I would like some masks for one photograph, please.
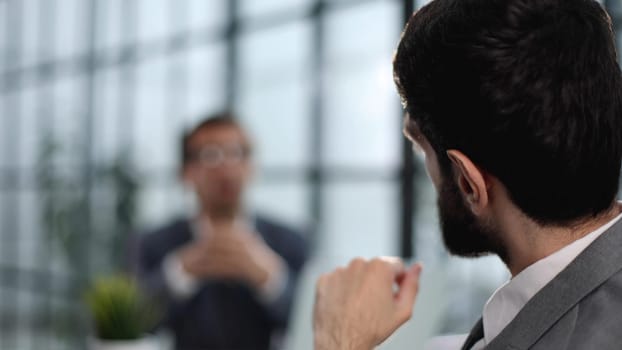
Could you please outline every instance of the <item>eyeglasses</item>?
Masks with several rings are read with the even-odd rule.
[[[193,161],[198,161],[200,165],[210,168],[215,168],[224,164],[234,165],[250,159],[251,151],[249,147],[241,144],[233,143],[234,144],[216,145],[218,144],[207,145],[192,154],[190,159]]]

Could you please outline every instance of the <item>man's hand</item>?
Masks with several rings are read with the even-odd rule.
[[[261,239],[250,233],[231,231],[226,233],[220,232],[202,240],[193,243],[182,250],[179,255],[184,269],[193,276],[202,279],[228,279],[242,281],[254,288],[258,289],[270,278],[270,274],[280,272],[283,268],[281,258],[268,247]]]
[[[399,258],[376,258],[370,261],[358,258],[351,261],[347,268],[338,268],[334,272],[321,276],[317,282],[314,312],[314,337],[316,350],[362,350],[371,349],[382,342],[411,317],[414,301],[418,291],[421,265],[416,264],[406,270]]]

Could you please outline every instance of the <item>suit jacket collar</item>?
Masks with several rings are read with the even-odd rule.
[[[193,240],[193,229],[191,225],[191,220],[181,219],[175,223],[173,229],[169,231],[169,236],[172,241],[166,248],[170,249],[170,247],[176,248],[185,245]]]
[[[572,262],[528,302],[512,321],[485,349],[489,350],[504,349],[526,349],[531,346],[568,311],[583,299],[588,294],[610,278],[614,274],[622,269],[622,220],[620,220],[599,237]]]

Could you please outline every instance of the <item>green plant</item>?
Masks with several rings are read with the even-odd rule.
[[[152,305],[133,280],[123,276],[113,276],[97,279],[86,293],[86,302],[90,309],[95,325],[96,334],[99,339],[108,340],[132,340],[141,338],[156,324],[160,313]]]
[[[60,161],[69,158],[79,158],[80,147],[69,147],[48,135],[44,137],[40,149],[36,177],[41,193],[41,219],[54,253],[59,253],[77,282],[76,289],[83,290],[92,276],[119,271],[127,268],[127,249],[129,236],[134,230],[140,184],[128,151],[124,149],[113,159],[90,164],[86,167],[71,168]]]
[[[113,159],[95,162],[84,158],[82,143],[70,142],[78,138],[58,139],[51,133],[45,133],[41,139],[35,174],[40,196],[40,208],[39,217],[45,240],[42,253],[43,261],[52,260],[63,265],[65,278],[53,284],[70,291],[63,296],[71,303],[92,285],[93,276],[106,275],[128,269],[127,249],[130,233],[134,231],[134,224],[137,208],[137,200],[140,189],[139,180],[127,149],[123,147]],[[49,327],[56,337],[65,341],[82,342],[90,330],[84,321],[89,317],[84,304],[68,310],[61,304],[56,303],[46,294],[44,302],[35,306],[41,314],[42,323]],[[47,277],[51,280],[58,281],[51,271]]]

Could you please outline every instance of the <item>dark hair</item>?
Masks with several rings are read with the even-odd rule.
[[[591,0],[434,0],[411,17],[404,32],[394,60],[395,81],[407,111],[436,152],[443,175],[452,174],[446,150],[455,149],[462,151],[483,169],[497,177],[506,187],[513,202],[527,215],[542,225],[563,225],[599,213],[610,207],[617,193],[622,153],[622,83],[620,69],[617,62],[610,19],[598,3]]]
[[[231,126],[243,130],[242,126],[236,119],[235,115],[228,111],[227,111],[209,115],[200,121],[193,127],[185,131],[182,135],[180,144],[181,148],[181,164],[182,168],[189,164],[194,158],[196,150],[191,149],[191,145],[190,144],[193,137],[200,131],[209,128],[224,126]]]

